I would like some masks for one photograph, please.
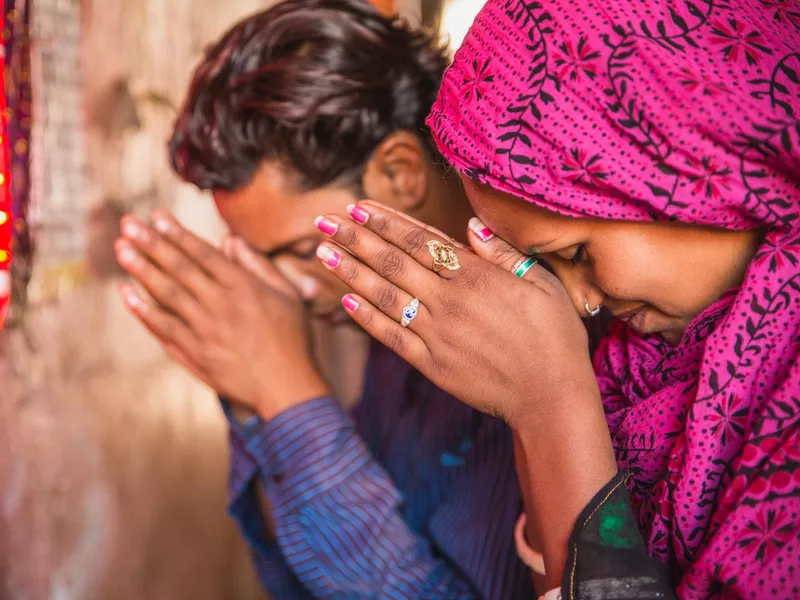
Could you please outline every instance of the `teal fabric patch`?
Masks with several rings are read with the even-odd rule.
[[[611,503],[603,505],[600,511],[599,518],[600,522],[598,532],[605,546],[616,548],[632,548],[635,544],[635,540],[630,534],[631,529],[626,526],[628,518],[628,508],[625,502]]]

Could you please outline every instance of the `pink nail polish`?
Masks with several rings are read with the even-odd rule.
[[[320,216],[315,219],[315,224],[319,230],[327,235],[331,236],[335,235],[338,230],[338,224],[331,220],[327,218]]]
[[[325,264],[332,268],[338,267],[342,259],[341,255],[328,246],[323,245],[318,247],[316,254]]]
[[[482,242],[486,242],[494,237],[494,233],[487,227],[477,218],[472,218],[469,223],[469,227]]]
[[[361,207],[354,204],[350,204],[346,210],[353,220],[360,224],[366,223],[369,217],[369,213]]]
[[[489,228],[484,228],[476,232],[476,234],[481,240],[481,241],[485,242],[489,240],[494,237],[493,233]]]
[[[342,299],[342,303],[345,308],[350,311],[355,311],[359,308],[359,303],[355,297],[347,293]]]

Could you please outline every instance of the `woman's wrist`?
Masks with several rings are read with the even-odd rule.
[[[528,519],[533,519],[541,540],[549,586],[554,587],[560,584],[567,553],[567,543],[575,525],[576,518],[595,495],[618,472],[606,420],[595,384],[595,392],[582,386],[565,390],[561,402],[550,401],[547,411],[536,411],[537,417],[520,421],[521,426],[514,431],[519,440],[519,447],[524,454],[532,509],[528,514]]]
[[[587,355],[584,360],[575,362],[567,369],[560,369],[558,373],[554,367],[546,385],[518,385],[519,389],[528,394],[527,399],[512,403],[518,408],[515,414],[510,415],[505,419],[512,430],[519,435],[537,435],[537,430],[541,427],[550,427],[550,423],[563,418],[568,418],[576,412],[583,413],[588,410],[592,413],[601,414],[603,423],[605,422],[600,393],[591,363]],[[540,381],[545,378],[536,378]]]

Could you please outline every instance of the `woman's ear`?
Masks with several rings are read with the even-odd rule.
[[[364,172],[363,185],[367,197],[381,202],[403,212],[413,213],[423,205],[427,196],[430,159],[420,139],[409,131],[396,131],[385,138],[375,150],[368,161]]]

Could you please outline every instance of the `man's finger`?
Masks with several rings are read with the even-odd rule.
[[[318,279],[301,271],[291,260],[281,259],[277,259],[274,264],[276,268],[285,279],[292,285],[295,290],[299,292],[304,301],[310,301],[317,297],[320,289],[320,284]]]
[[[210,275],[223,284],[230,286],[235,282],[235,272],[232,271],[230,263],[221,252],[212,245],[179,224],[177,220],[169,213],[163,210],[155,210],[152,216],[154,229],[171,242],[185,254],[206,270]]]
[[[169,313],[159,306],[147,301],[130,283],[123,283],[119,288],[123,301],[136,318],[163,344],[173,346],[181,351],[186,360],[192,362],[194,353],[193,349],[197,348],[199,343],[186,324],[177,317]]]
[[[173,343],[159,340],[161,343],[164,350],[174,361],[182,366],[192,375],[210,387],[212,387],[206,376],[204,371],[188,357],[186,353]]]
[[[276,291],[286,294],[295,298],[298,292],[291,284],[280,272],[272,262],[254,251],[246,242],[240,238],[233,238],[229,243],[232,258],[247,271]]]
[[[178,283],[198,298],[202,298],[206,301],[213,297],[215,289],[220,285],[209,277],[204,266],[183,252],[170,241],[163,237],[131,215],[125,215],[121,221],[121,230],[124,240],[134,246],[139,254],[144,256],[151,263],[158,266],[165,275]]]
[[[117,259],[120,265],[146,290],[153,300],[188,324],[198,323],[204,318],[205,314],[199,300],[193,295],[174,277],[158,268],[148,260],[126,239],[118,239],[114,245]]]

